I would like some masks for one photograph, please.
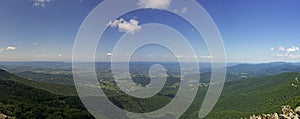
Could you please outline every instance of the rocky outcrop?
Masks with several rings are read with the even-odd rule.
[[[300,105],[298,108],[297,106],[294,110],[295,113],[299,115],[300,115]]]
[[[9,118],[5,115],[1,113],[0,114],[0,119],[7,119]]]
[[[298,108],[297,106],[294,110],[289,106],[288,105],[280,107],[282,108],[282,114],[276,114],[278,113],[270,114],[254,115],[250,116],[250,119],[300,119],[300,105]]]

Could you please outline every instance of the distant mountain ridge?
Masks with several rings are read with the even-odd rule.
[[[300,72],[300,63],[296,63],[280,62],[272,62],[270,63],[250,64],[240,64],[233,66],[227,68],[227,72],[234,75],[244,75],[248,77],[262,77],[266,76],[273,75],[285,72]]]

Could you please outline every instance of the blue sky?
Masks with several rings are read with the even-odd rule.
[[[196,0],[203,6],[213,19],[220,31],[222,35],[226,50],[228,62],[263,62],[284,61],[295,62],[300,61],[300,52],[298,47],[300,47],[300,1],[296,0],[241,0]],[[0,0],[0,60],[5,61],[71,61],[73,45],[75,40],[76,34],[82,22],[92,9],[99,4],[102,0],[74,0],[70,1],[62,0]],[[145,39],[147,34],[155,33],[152,29],[158,26],[142,26],[143,22],[151,18],[143,13],[121,17],[111,21],[110,25],[108,20],[106,25],[112,30],[107,33],[106,39],[100,42],[99,48],[97,50],[97,58],[104,61],[109,59],[112,52],[112,48],[116,41],[110,39],[118,32],[122,34],[126,33],[124,39]],[[135,55],[136,59],[149,61],[164,60],[173,59],[178,56],[171,57],[172,53],[162,47],[154,46],[148,46],[138,50]],[[183,14],[192,13],[197,15],[197,11],[189,11],[189,7],[180,7],[181,5],[172,4],[172,0],[160,0],[164,2],[155,3],[148,0],[136,0],[138,4],[147,8],[153,8],[166,9],[171,5],[179,7],[177,9],[173,9],[174,13]],[[210,56],[203,41],[199,40],[201,38],[197,36],[192,36],[188,39],[192,45],[201,61],[208,61],[216,56]],[[190,27],[181,23],[173,22],[177,16],[170,16],[167,18],[160,18],[161,22],[168,19],[173,26],[181,27],[185,34],[192,32]],[[164,34],[160,37],[164,39],[180,39],[175,32],[169,32],[165,29],[164,31],[155,31]],[[185,49],[181,54],[187,54]],[[182,56],[188,60],[189,56]],[[121,18],[125,20],[121,23]],[[179,49],[181,44],[177,44]],[[121,53],[125,56],[129,54]],[[144,17],[136,17],[139,15]],[[130,47],[129,43],[126,47]],[[112,12],[115,9],[111,8]],[[162,56],[166,57],[163,60]]]

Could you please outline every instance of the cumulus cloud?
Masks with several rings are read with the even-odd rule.
[[[177,13],[182,13],[182,14],[187,12],[188,10],[188,8],[187,7],[183,7],[181,10],[175,9],[174,12]]]
[[[33,5],[35,7],[40,7],[45,8],[46,7],[46,3],[53,1],[54,0],[31,0],[34,2]]]
[[[138,5],[143,8],[151,8],[162,9],[166,9],[170,6],[171,2],[171,0],[138,0],[137,5]]]
[[[277,53],[273,56],[285,58],[295,59],[299,59],[300,57],[299,51],[300,51],[299,47],[295,46],[291,46],[290,48],[286,48],[283,46],[279,46],[277,47],[277,51],[273,48],[271,48],[271,51]]]
[[[285,47],[283,46],[278,46],[277,50],[278,49],[280,51],[285,51]]]
[[[7,51],[12,51],[16,50],[16,47],[11,46],[9,46],[7,47],[6,48]]]
[[[111,21],[108,23],[108,26],[112,27],[116,27],[118,28],[120,32],[125,32],[134,34],[137,31],[141,30],[141,26],[139,26],[139,21],[138,21],[134,19],[128,20],[130,21],[125,21],[125,20],[121,18],[122,19]]]
[[[106,53],[106,56],[112,56],[113,54],[109,52],[110,53]]]
[[[276,49],[274,48],[270,48],[270,51],[274,51]]]
[[[290,48],[286,49],[286,52],[290,53],[293,52],[299,51],[299,48],[294,46],[293,46]]]
[[[0,48],[0,52],[7,51],[12,51],[16,50],[16,47],[10,46],[5,47],[7,48]]]

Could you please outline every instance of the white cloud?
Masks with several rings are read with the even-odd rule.
[[[138,0],[137,6],[138,5],[143,8],[151,8],[162,9],[166,9],[170,6],[171,0]]]
[[[41,58],[45,58],[47,56],[43,54],[39,54],[41,55],[36,55],[36,57]]]
[[[58,54],[58,57],[62,57],[63,55],[62,54]]]
[[[295,55],[291,54],[288,56],[292,59],[299,59],[300,57],[300,55]]]
[[[175,57],[180,58],[184,58],[186,56],[178,55]]]
[[[300,57],[299,51],[300,51],[299,47],[293,46],[289,47],[291,48],[286,48],[283,46],[279,46],[278,48],[277,46],[277,50],[276,52],[274,48],[271,48],[271,51],[276,53],[278,53],[273,56],[284,58],[295,59],[299,59]]]
[[[156,55],[147,55],[147,57],[154,57]]]
[[[284,46],[278,46],[278,50],[281,51],[285,51],[285,50]]]
[[[40,7],[45,8],[47,2],[50,2],[54,0],[33,0],[34,3],[33,4],[34,7]]]
[[[290,48],[286,49],[286,52],[289,53],[299,51],[299,48],[294,46],[293,46]]]
[[[183,13],[187,12],[188,8],[187,10],[187,7],[183,7],[181,11]]]
[[[37,46],[38,44],[39,43],[35,42],[31,45]]]
[[[208,59],[212,59],[217,58],[212,56],[207,55],[209,56],[195,56],[197,55],[191,56],[178,55],[175,57],[180,58],[201,58]]]
[[[276,49],[274,48],[270,48],[270,51],[274,51]]]
[[[0,51],[1,52],[6,50],[7,49],[1,48]]]
[[[174,12],[177,13],[182,13],[183,14],[187,12],[188,11],[187,7],[183,7],[180,11],[180,9],[175,9]]]
[[[209,56],[199,56],[197,57],[202,58],[213,59],[217,57]]]
[[[10,46],[5,47],[7,48],[0,48],[0,52],[7,51],[12,51],[16,50],[16,47]]]
[[[140,22],[134,19],[128,20],[130,21],[125,21],[125,20],[121,18],[122,19],[111,21],[108,23],[108,26],[113,27],[118,27],[119,31],[122,32],[126,32],[134,34],[137,31],[141,30],[141,26],[138,25],[139,23]]]
[[[17,49],[15,48],[17,47],[9,46],[8,47],[7,46],[5,50],[9,51],[13,51]]]
[[[292,59],[299,59],[300,57],[300,55],[298,54],[290,54],[284,53],[286,54],[277,54],[274,56],[279,57]]]
[[[113,54],[109,52],[110,53],[106,53],[106,56],[112,56]]]
[[[286,54],[277,54],[274,56],[281,57],[288,57],[288,55]]]

